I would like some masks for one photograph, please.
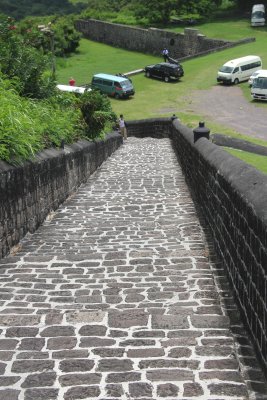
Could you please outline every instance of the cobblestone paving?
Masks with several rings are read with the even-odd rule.
[[[103,164],[101,168],[33,235],[28,235],[14,253],[0,262],[0,400],[99,399],[105,400],[128,399],[150,400],[154,399],[185,400],[267,399],[265,383],[251,346],[242,327],[222,270],[212,254],[212,249],[208,242],[169,140],[129,138],[127,142]]]

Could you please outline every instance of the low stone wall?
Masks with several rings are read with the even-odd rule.
[[[148,119],[140,120],[126,121],[126,124],[128,136],[133,136],[141,138],[148,137],[161,138],[165,137],[169,137],[172,131],[172,126],[169,118],[158,118],[156,119]]]
[[[203,214],[208,225],[213,239],[217,255],[222,262],[232,286],[244,320],[249,330],[264,368],[267,374],[267,200],[267,176],[228,153],[205,138],[201,138],[194,143],[194,136],[192,130],[184,126],[177,120],[173,121],[169,120],[170,128],[166,119],[150,120],[136,122],[128,121],[128,135],[145,136],[146,126],[150,124],[150,133],[153,137],[161,132],[163,137],[171,131],[170,135],[180,163],[193,196]],[[153,127],[157,130],[153,134]]]
[[[34,232],[52,210],[57,209],[62,202],[86,180],[102,163],[106,159],[122,144],[122,138],[120,134],[116,133],[108,134],[104,141],[89,142],[87,141],[81,141],[70,146],[66,146],[64,150],[58,150],[54,149],[44,151],[37,156],[32,162],[27,162],[19,167],[14,167],[0,161],[0,258],[8,254],[13,246],[17,244],[25,235],[28,232]]]
[[[235,149],[239,149],[244,151],[253,153],[255,154],[267,156],[267,147],[255,144],[238,138],[235,138],[221,134],[212,134],[211,136],[212,142],[219,146],[230,147]]]
[[[208,38],[204,35],[199,33],[198,29],[190,28],[185,28],[183,33],[177,33],[161,29],[153,28],[146,29],[91,19],[89,20],[77,20],[75,23],[76,29],[83,33],[86,38],[117,47],[140,52],[157,55],[161,56],[161,52],[164,47],[168,48],[170,52],[170,56],[180,60],[194,57],[198,55],[203,55],[221,49],[256,40],[254,38],[247,38],[240,41],[228,41],[221,39],[214,39]]]

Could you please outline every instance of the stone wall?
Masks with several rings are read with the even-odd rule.
[[[150,136],[154,127],[156,131],[154,135],[159,133],[158,126],[161,125],[162,137],[171,131],[170,135],[185,176],[194,198],[207,222],[215,246],[216,252],[226,271],[232,286],[244,320],[251,334],[254,344],[265,369],[267,373],[267,200],[267,176],[228,153],[205,138],[200,138],[194,145],[194,136],[192,130],[180,124],[178,120],[173,121],[169,120],[171,127],[167,126],[167,119],[139,121],[139,130],[136,121],[128,121],[128,134],[140,137],[146,136],[146,127],[150,123]]]
[[[81,141],[70,146],[66,146],[64,150],[47,150],[39,154],[32,162],[28,162],[19,167],[13,167],[8,164],[0,162],[0,258],[8,254],[13,246],[17,244],[25,235],[28,232],[34,232],[52,210],[57,209],[71,193],[77,189],[81,183],[86,181],[89,176],[93,173],[104,160],[122,144],[122,137],[117,132],[109,135],[102,141],[91,142]]]
[[[248,38],[237,42],[233,42],[217,39],[210,39],[199,33],[198,29],[189,28],[185,28],[183,33],[177,33],[165,30],[153,28],[146,29],[91,19],[89,20],[77,20],[75,24],[77,29],[87,38],[93,40],[114,46],[127,49],[157,55],[161,55],[162,48],[167,47],[170,52],[170,56],[179,60],[196,56],[233,46],[250,41],[254,41],[254,38]]]
[[[128,135],[142,137],[151,136],[160,138],[170,136],[193,197],[206,220],[217,254],[223,265],[231,283],[244,320],[247,325],[264,368],[267,373],[267,201],[267,176],[229,154],[205,138],[200,138],[195,144],[192,130],[184,126],[176,119],[163,118],[138,121],[127,121]],[[55,210],[77,187],[89,177],[106,158],[122,144],[122,137],[117,133],[111,133],[105,140],[92,143],[83,141],[62,150],[51,150],[41,153],[33,162],[29,162],[18,168],[2,163],[0,165],[0,257],[6,255],[15,244],[28,232],[33,232],[45,219],[51,210]]]

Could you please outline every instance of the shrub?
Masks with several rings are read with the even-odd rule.
[[[74,16],[47,16],[45,17],[28,17],[19,23],[19,31],[23,36],[26,43],[38,49],[42,49],[45,54],[49,54],[51,51],[51,36],[42,32],[37,27],[41,25],[50,26],[53,36],[54,54],[61,57],[68,55],[76,51],[79,46],[79,44],[81,37],[81,33],[76,30],[74,26]]]
[[[74,96],[69,96],[69,98],[56,94],[48,100],[38,101],[20,97],[13,88],[13,83],[7,80],[0,79],[0,101],[1,105],[0,112],[0,159],[15,164],[19,163],[34,156],[37,152],[45,148],[53,146],[60,146],[62,139],[67,143],[73,142],[83,135],[83,123],[81,113],[76,103]]]
[[[35,98],[41,98],[48,97],[51,93],[55,85],[54,78],[44,72],[49,68],[48,58],[42,54],[36,49],[26,43],[23,38],[18,32],[13,20],[4,16],[0,16],[0,45],[1,51],[0,56],[1,72],[9,79],[16,83],[16,89],[20,95]]]
[[[94,139],[102,134],[107,131],[116,120],[116,114],[112,110],[110,102],[107,96],[103,95],[97,90],[93,90],[82,95],[79,102],[79,106],[85,122],[86,124],[86,136],[90,139]]]

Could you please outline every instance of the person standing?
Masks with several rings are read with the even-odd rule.
[[[76,83],[74,78],[71,77],[69,80],[69,85],[71,86],[75,86],[75,82]]]
[[[162,52],[163,57],[165,62],[167,62],[169,57],[169,52],[167,48],[164,48]]]
[[[124,119],[122,113],[119,118],[119,124],[120,132],[124,139],[125,141],[127,138],[127,131]]]

